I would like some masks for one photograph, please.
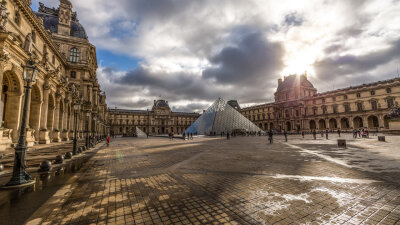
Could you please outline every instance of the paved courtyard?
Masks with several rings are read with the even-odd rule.
[[[329,224],[395,224],[400,222],[400,137],[387,137],[387,142],[378,142],[376,137],[354,140],[347,134],[348,149],[341,149],[336,147],[337,134],[332,134],[329,141],[321,138],[313,141],[311,135],[303,139],[299,136],[289,136],[289,142],[285,143],[281,137],[277,137],[273,145],[267,144],[267,137],[237,137],[230,140],[218,138],[195,138],[191,140],[156,138],[145,139],[119,138],[113,140],[110,147],[104,147],[75,174],[66,182],[57,186],[57,190],[26,220],[27,224]]]

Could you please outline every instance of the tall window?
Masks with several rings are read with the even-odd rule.
[[[371,100],[371,104],[372,110],[377,110],[377,103],[374,99],[372,102]]]
[[[325,106],[322,107],[323,114],[327,114],[327,107]]]
[[[357,103],[357,109],[358,111],[362,111],[363,109],[362,103]]]
[[[349,96],[345,95],[343,96],[345,100],[349,98],[347,97]]]
[[[80,54],[78,49],[74,47],[74,49],[73,47],[70,51],[70,61],[73,62],[78,62],[79,60],[79,54]]]
[[[387,88],[386,91],[386,93],[391,93],[391,88]]]
[[[375,95],[375,91],[373,90],[370,92],[371,96],[374,96]]]
[[[70,76],[70,77],[75,79],[76,77],[76,72],[75,71],[71,71]]]
[[[335,104],[335,106],[333,106],[333,113],[338,113],[338,108]]]
[[[344,106],[345,110],[345,112],[350,112],[350,105],[349,104],[345,104]]]
[[[394,103],[393,99],[387,99],[387,104],[388,108],[392,108],[394,105]]]
[[[356,95],[358,99],[359,98],[361,97],[361,93],[357,93]]]

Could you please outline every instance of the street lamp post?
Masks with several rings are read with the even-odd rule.
[[[78,114],[80,109],[80,105],[79,102],[76,102],[74,105],[74,127],[75,125],[74,131],[73,148],[73,155],[77,155],[77,134],[78,118]]]
[[[19,138],[17,146],[15,148],[15,156],[12,176],[10,180],[6,185],[8,187],[34,184],[36,182],[32,178],[26,171],[26,152],[27,148],[26,143],[26,131],[28,111],[30,94],[32,88],[31,83],[35,81],[39,71],[35,64],[34,60],[29,60],[27,65],[23,66],[23,77],[26,82],[25,91],[25,99],[22,117],[22,119]]]
[[[89,120],[91,113],[88,109],[86,112],[87,121],[86,119],[86,142],[85,144],[87,149],[91,148],[90,147],[89,142]]]

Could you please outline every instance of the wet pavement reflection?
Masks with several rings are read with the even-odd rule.
[[[31,174],[37,182],[34,185],[17,189],[0,190],[0,224],[5,225],[13,225],[22,224],[44,203],[62,186],[69,183],[74,183],[76,180],[76,174],[81,170],[83,166],[96,152],[86,152],[85,154],[71,160],[66,161],[62,164],[55,164],[50,171],[42,172],[37,171],[37,172]],[[10,176],[5,176],[0,178],[0,183],[3,184],[7,182],[10,178]]]

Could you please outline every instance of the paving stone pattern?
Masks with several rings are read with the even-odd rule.
[[[157,138],[144,139],[120,138],[113,140],[110,146],[99,151],[79,172],[77,182],[63,186],[30,218],[27,224],[395,224],[400,222],[400,162],[369,151],[377,140],[354,140],[349,149],[336,149],[334,140],[327,141],[319,138],[315,141],[308,137],[291,136],[287,144],[279,136],[272,145],[267,144],[267,137],[238,137],[227,140],[219,138],[198,138],[188,141]],[[353,160],[358,154],[367,154],[371,161],[390,162],[390,168],[377,171],[364,169],[368,164],[368,160]],[[362,147],[364,141],[370,144]],[[392,139],[400,143],[400,139]]]

